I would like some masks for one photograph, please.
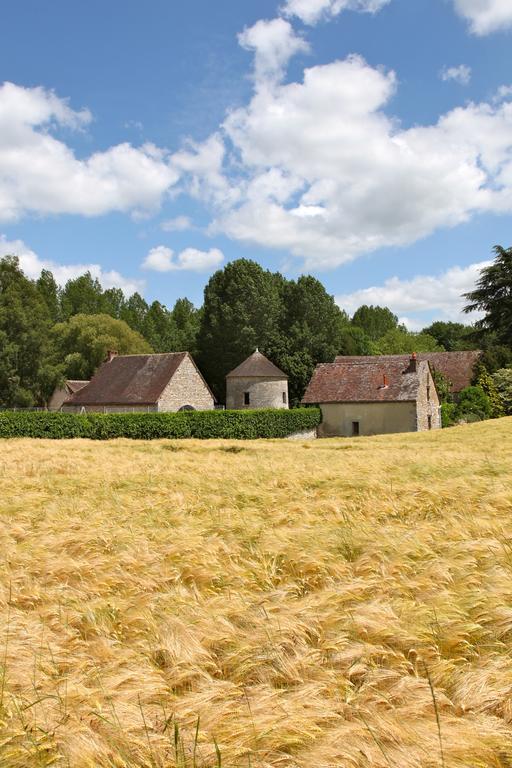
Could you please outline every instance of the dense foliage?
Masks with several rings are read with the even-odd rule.
[[[45,407],[55,386],[66,378],[89,378],[110,348],[124,354],[173,351],[191,351],[219,401],[224,402],[225,375],[258,347],[288,375],[291,406],[298,406],[316,363],[332,361],[336,355],[402,354],[406,353],[479,348],[483,350],[482,361],[490,374],[512,366],[512,345],[507,316],[512,290],[510,271],[511,252],[497,247],[496,263],[483,271],[476,291],[470,294],[472,305],[487,313],[475,328],[457,323],[436,321],[419,333],[409,332],[387,307],[362,305],[350,319],[318,280],[308,275],[291,281],[247,259],[234,260],[212,276],[206,286],[203,306],[198,309],[186,298],[179,299],[171,310],[156,300],[149,304],[137,292],[127,298],[119,288],[104,289],[89,272],[58,286],[50,271],[44,270],[36,281],[24,276],[15,257],[0,259],[0,407]]]
[[[213,438],[239,439],[282,438],[294,433],[314,429],[320,422],[320,410],[315,408],[299,408],[291,410],[270,409],[239,411],[205,411],[170,413],[92,414],[73,414],[46,412],[31,412],[25,411],[0,413],[0,438],[25,437],[59,439],[80,437],[98,440],[117,438],[143,439],[182,438],[208,439]]]

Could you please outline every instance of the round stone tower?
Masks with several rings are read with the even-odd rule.
[[[276,366],[257,350],[226,376],[226,408],[230,410],[237,409],[282,408],[288,408],[288,376]]]

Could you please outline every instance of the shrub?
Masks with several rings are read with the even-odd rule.
[[[190,438],[206,439],[215,438],[239,439],[282,438],[294,433],[315,428],[321,421],[320,409],[315,408],[273,409],[238,411],[205,411],[170,413],[107,414],[91,413],[83,415],[45,412],[0,412],[0,438],[26,437],[59,439],[80,437],[101,440],[124,437],[133,439]]]
[[[452,402],[444,402],[441,406],[441,417],[442,427],[445,428],[451,426],[455,423],[456,412],[457,408],[456,404]]]
[[[470,386],[461,391],[455,414],[456,418],[468,421],[482,420],[490,418],[492,413],[492,405],[488,396],[480,386]]]
[[[512,415],[512,368],[502,369],[495,372],[492,377],[497,390],[501,398],[503,404],[504,410],[507,415]]]

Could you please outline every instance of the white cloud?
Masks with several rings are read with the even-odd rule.
[[[420,320],[409,316],[415,313],[435,315],[437,319],[467,322],[476,320],[477,314],[466,315],[461,311],[466,302],[461,295],[473,290],[481,270],[492,262],[485,261],[465,267],[456,266],[439,275],[419,275],[409,280],[402,280],[395,276],[385,281],[383,285],[361,289],[349,294],[341,295],[336,298],[338,304],[351,315],[363,304],[387,306],[395,313],[402,316],[401,320],[412,330],[417,330],[426,324]]]
[[[350,10],[374,13],[380,10],[391,1],[389,0],[287,0],[281,10],[285,15],[297,17],[306,24],[313,25],[322,19],[326,19],[334,17],[338,15],[345,10]]]
[[[78,264],[59,264],[53,261],[41,258],[21,240],[9,241],[4,235],[0,235],[0,258],[7,255],[18,256],[21,269],[30,279],[38,279],[43,268],[51,271],[57,283],[62,286],[69,280],[82,275],[86,272],[90,272],[93,277],[98,279],[104,289],[115,287],[121,288],[127,297],[137,291],[142,294],[144,287],[144,281],[127,278],[115,270],[105,271],[100,265],[92,263]]]
[[[255,77],[257,81],[272,79],[281,77],[291,57],[300,52],[307,52],[309,47],[306,41],[296,34],[290,23],[280,18],[269,20],[260,20],[250,28],[246,28],[238,37],[239,44],[245,49],[254,51],[254,59]]]
[[[172,219],[166,220],[161,223],[161,229],[168,232],[179,231],[184,231],[192,228],[192,223],[191,219],[187,216],[182,215]]]
[[[454,81],[462,85],[469,85],[471,78],[472,72],[471,68],[465,65],[458,65],[460,66],[444,67],[440,72],[440,76],[443,81]]]
[[[175,257],[174,251],[166,246],[161,245],[151,249],[145,259],[142,265],[143,268],[159,272],[166,272],[179,270],[183,270],[199,272],[205,272],[220,265],[224,258],[223,254],[219,249],[213,248],[207,251],[203,251],[192,248],[187,248],[182,251]]]
[[[170,163],[167,153],[148,143],[137,149],[128,143],[119,144],[101,152],[96,152],[84,159],[78,159],[68,145],[51,134],[58,128],[81,129],[92,120],[88,110],[73,111],[64,100],[57,97],[53,92],[40,88],[24,88],[11,83],[4,83],[0,90],[0,221],[15,220],[26,213],[51,214],[67,213],[94,216],[114,211],[132,212],[154,210],[159,206],[163,196],[178,180],[179,174]]]
[[[179,160],[179,170],[189,178],[187,190],[212,205],[215,217],[210,231],[225,233],[233,239],[288,251],[308,268],[330,268],[382,247],[411,244],[441,228],[457,226],[484,212],[506,213],[512,211],[512,102],[469,104],[441,116],[437,123],[405,129],[390,114],[390,104],[397,87],[395,73],[371,67],[361,57],[352,56],[347,59],[305,69],[303,82],[259,82],[248,105],[231,112],[218,132],[204,144],[191,147]]]
[[[473,33],[481,36],[512,27],[512,5],[511,0],[454,0],[455,8],[459,14],[470,22],[470,28]]]

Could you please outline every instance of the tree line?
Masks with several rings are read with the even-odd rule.
[[[205,287],[203,307],[197,308],[186,298],[179,298],[171,309],[158,301],[148,303],[138,292],[127,298],[119,288],[106,289],[88,272],[59,287],[50,271],[44,269],[37,280],[30,280],[22,271],[17,258],[9,255],[0,260],[0,407],[45,406],[55,387],[66,379],[89,379],[111,348],[123,354],[175,351],[190,351],[219,401],[224,402],[225,375],[258,347],[289,375],[290,403],[298,405],[316,363],[332,361],[336,355],[393,354],[483,348],[486,366],[491,373],[512,366],[512,249],[496,249],[496,261],[483,274],[473,293],[467,295],[469,309],[483,309],[485,318],[474,325],[436,321],[418,333],[409,332],[387,307],[361,306],[351,317],[341,309],[319,280],[307,275],[292,281],[247,259],[235,260],[214,274]]]

